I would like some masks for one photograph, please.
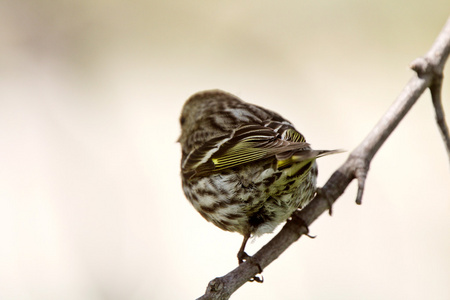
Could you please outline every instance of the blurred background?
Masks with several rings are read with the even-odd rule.
[[[179,173],[178,117],[185,99],[199,90],[221,88],[247,101],[276,111],[294,123],[314,147],[352,149],[357,146],[398,95],[413,73],[407,66],[413,59],[426,53],[449,16],[448,1],[127,1],[0,1],[0,299],[78,299],[91,300],[192,299],[202,295],[209,281],[237,267],[236,254],[242,240],[239,234],[225,232],[206,222],[182,195]],[[372,161],[362,206],[355,206],[356,186],[353,182],[333,208],[334,216],[323,215],[309,228],[316,239],[302,238],[263,272],[265,283],[247,283],[231,297],[235,299],[450,299],[450,174],[448,158],[435,123],[431,100],[426,92]],[[348,152],[320,159],[319,185],[323,184],[346,159]],[[450,119],[450,66],[446,66],[444,88],[444,107]],[[269,234],[248,244],[248,254],[253,254],[273,236]]]

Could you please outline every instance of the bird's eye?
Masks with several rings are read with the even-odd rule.
[[[184,116],[183,116],[181,117],[180,118],[180,124],[183,125],[184,124],[186,120]]]

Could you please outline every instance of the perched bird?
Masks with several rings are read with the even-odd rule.
[[[311,201],[316,191],[316,179],[318,171],[315,159],[337,151],[312,150],[302,134],[297,131],[291,123],[273,111],[245,102],[233,95],[220,90],[209,90],[196,93],[189,98],[184,105],[180,119],[181,133],[179,140],[182,149],[181,172],[183,190],[187,198],[198,212],[208,221],[224,230],[241,233],[244,237],[237,259],[241,263],[249,257],[245,252],[245,245],[250,237],[272,232],[276,226],[285,221],[296,209],[301,209]]]

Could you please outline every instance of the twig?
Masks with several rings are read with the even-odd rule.
[[[448,158],[450,164],[450,140],[449,131],[445,119],[444,111],[443,110],[441,97],[442,83],[442,76],[439,81],[431,85],[430,90],[432,97],[433,104],[435,109],[436,117],[436,121],[439,128],[443,140],[446,147]]]
[[[440,58],[449,56],[450,48],[448,44],[446,44],[448,35],[450,37],[450,32],[449,19],[438,37],[427,54],[423,57],[418,58],[411,63],[411,68],[416,71],[419,77],[428,76],[432,76],[432,82],[429,88],[431,93],[433,105],[435,109],[436,117],[436,121],[446,148],[450,163],[450,140],[449,131],[445,121],[445,117],[442,105],[441,94],[443,78],[443,71],[446,60],[440,62]]]
[[[450,141],[441,103],[440,94],[442,82],[442,71],[450,51],[450,17],[428,53],[422,58],[416,59],[412,64],[412,68],[418,73],[407,84],[393,104],[359,146],[351,152],[346,162],[334,173],[316,196],[314,200],[303,209],[294,213],[279,233],[253,256],[251,261],[246,261],[225,276],[216,278],[210,282],[205,293],[200,299],[228,299],[236,290],[259,272],[258,265],[263,269],[272,262],[293,243],[309,231],[307,227],[329,208],[344,191],[355,177],[358,181],[358,189],[356,202],[361,204],[364,186],[371,160],[389,136],[420,96],[427,88],[431,90],[439,127],[447,146],[447,151],[450,157]]]

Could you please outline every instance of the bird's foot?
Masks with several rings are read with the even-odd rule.
[[[245,262],[247,262],[251,264],[256,266],[258,269],[258,274],[262,273],[263,270],[258,262],[256,261],[244,251],[239,251],[237,257],[238,255],[238,260],[239,264],[241,264]],[[249,280],[250,282],[254,282],[263,283],[264,280],[263,276],[260,277],[256,275],[250,279]]]
[[[328,206],[329,215],[332,216],[332,206],[334,201],[331,198],[323,189],[318,187],[317,189],[316,187],[316,194],[321,196],[324,197],[327,202]]]

